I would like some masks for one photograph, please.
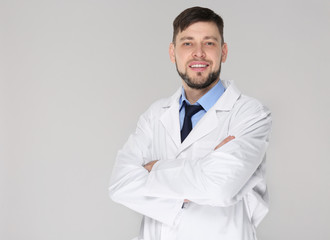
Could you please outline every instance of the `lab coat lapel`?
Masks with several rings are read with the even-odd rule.
[[[217,127],[218,120],[215,109],[211,108],[196,125],[188,135],[184,141],[183,140],[182,144],[179,149],[178,154],[195,142],[199,139],[203,137],[208,134]]]
[[[180,128],[179,113],[179,99],[181,95],[181,88],[179,88],[177,92],[173,95],[167,103],[162,106],[165,110],[165,111],[160,118],[160,120],[162,123],[167,132],[177,147],[178,149],[181,144]]]
[[[217,113],[220,111],[230,111],[238,98],[239,98],[240,94],[239,90],[236,88],[232,82],[226,81],[224,85],[227,89],[215,104],[203,117],[196,125],[189,134],[185,140],[180,146],[177,155],[181,153],[185,149],[191,145],[199,139],[205,136],[211,132],[218,127],[219,119]]]

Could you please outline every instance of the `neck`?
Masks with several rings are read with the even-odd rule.
[[[197,89],[191,88],[183,81],[183,86],[187,100],[192,104],[196,103],[197,101],[211,89],[220,81],[218,80],[216,81],[206,88],[201,89]]]

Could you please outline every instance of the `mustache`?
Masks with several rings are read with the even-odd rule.
[[[192,63],[193,62],[204,62],[209,64],[209,65],[214,62],[211,62],[213,61],[202,59],[193,59],[188,61],[188,65]]]

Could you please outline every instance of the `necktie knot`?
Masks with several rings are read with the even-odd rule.
[[[192,124],[191,117],[198,112],[204,108],[200,105],[193,105],[185,104],[185,115],[182,129],[181,130],[181,142],[185,141],[184,140],[188,135],[192,129]]]
[[[200,105],[190,105],[186,104],[185,107],[185,118],[190,118],[195,114],[204,108]]]

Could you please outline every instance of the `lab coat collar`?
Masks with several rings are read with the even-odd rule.
[[[202,118],[196,125],[192,130],[185,140],[181,143],[180,131],[179,112],[179,99],[181,95],[181,86],[168,100],[163,104],[163,108],[168,108],[163,114],[160,119],[163,125],[170,136],[178,148],[178,154],[195,142],[199,139],[203,137],[208,134],[217,127],[218,122],[217,111],[230,111],[241,94],[232,81],[222,80],[222,84],[223,84],[226,90],[223,94],[215,104]]]
[[[241,94],[242,93],[238,90],[233,81],[226,80],[222,80],[222,83],[226,90],[225,91],[223,94],[215,104],[214,106],[214,110],[223,111],[230,111],[233,107],[235,103]],[[212,109],[211,107],[210,111]]]

